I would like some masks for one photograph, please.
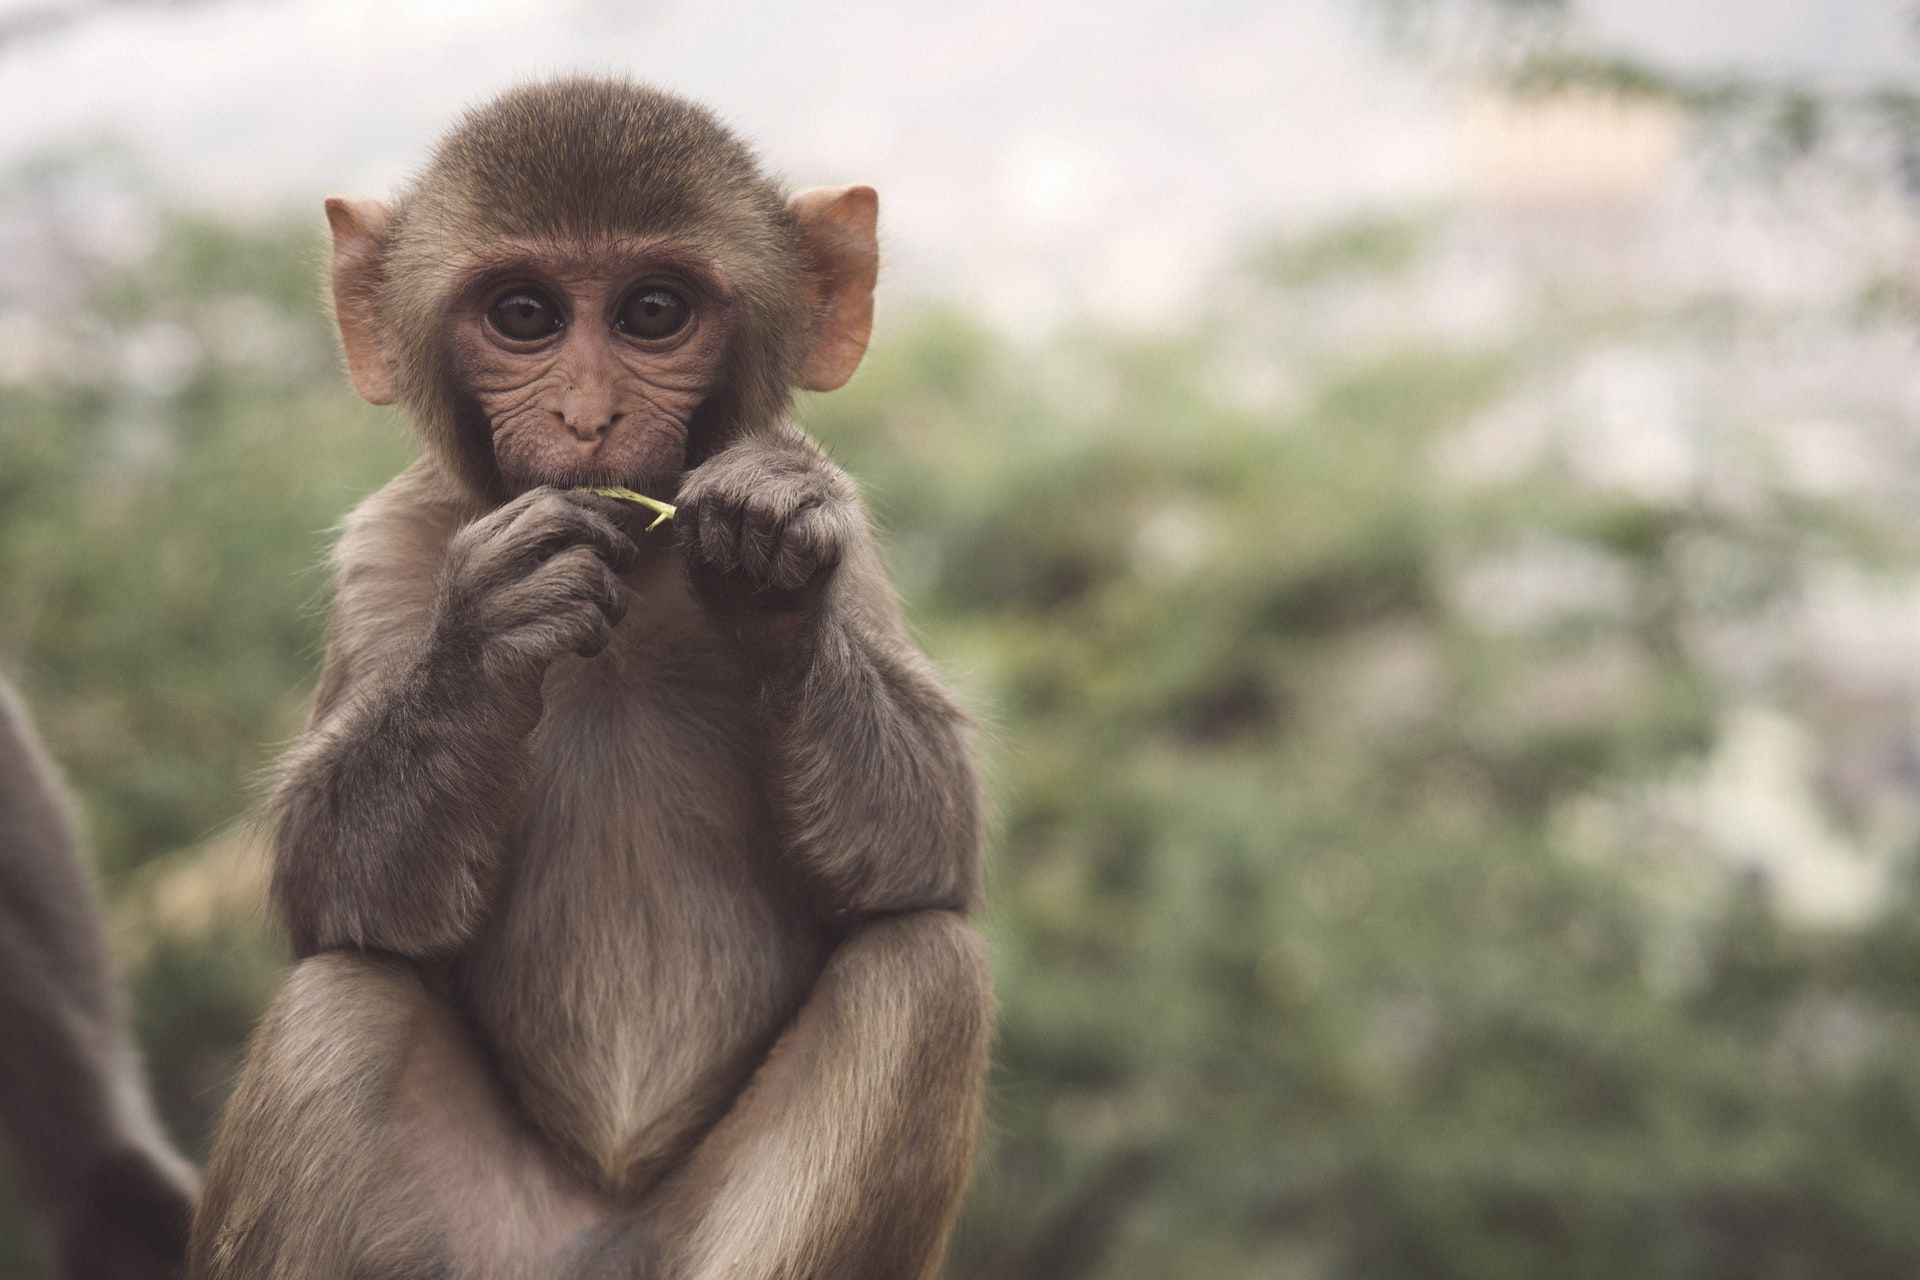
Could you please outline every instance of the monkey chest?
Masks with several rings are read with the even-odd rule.
[[[548,682],[546,716],[532,742],[532,768],[525,817],[511,846],[499,905],[470,962],[467,985],[475,1017],[531,1117],[611,1187],[643,1185],[722,1110],[814,980],[821,953],[801,912],[780,894],[753,743],[739,729],[749,710],[718,677],[703,684],[683,670],[677,683],[611,682],[593,660]]]

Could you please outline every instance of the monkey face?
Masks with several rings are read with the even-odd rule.
[[[440,463],[475,497],[496,504],[537,485],[616,484],[652,493],[673,492],[681,470],[751,432],[771,429],[788,413],[794,390],[832,391],[853,375],[871,332],[877,263],[877,197],[869,186],[813,188],[789,196],[711,114],[651,89],[621,81],[567,80],[513,92],[466,119],[440,146],[424,172],[395,202],[336,198],[325,202],[333,243],[329,274],[348,376],[372,404],[402,404]]]
[[[449,344],[457,374],[487,424],[499,473],[510,492],[534,487],[617,484],[649,492],[671,492],[685,464],[688,423],[715,386],[734,321],[732,298],[717,265],[671,245],[603,242],[558,251],[552,246],[507,246],[460,288],[449,314]]]

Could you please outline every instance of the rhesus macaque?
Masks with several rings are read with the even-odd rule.
[[[123,1025],[95,885],[81,857],[62,787],[12,690],[0,680],[0,1131],[37,1232],[60,1280],[160,1280],[181,1275],[195,1176],[165,1139],[153,1112],[131,1040]]]
[[[703,109],[629,82],[573,79],[516,90],[465,117],[397,201],[330,200],[333,297],[351,382],[368,401],[405,407],[426,443],[425,456],[349,516],[335,552],[336,609],[308,728],[283,761],[271,807],[275,898],[299,963],[257,1033],[216,1139],[190,1253],[194,1277],[588,1277],[860,1280],[933,1276],[970,1170],[992,1011],[982,943],[966,917],[980,899],[979,802],[961,715],[905,632],[854,484],[787,416],[793,389],[833,390],[850,377],[869,339],[876,264],[874,191],[859,186],[785,196],[742,144]],[[579,491],[619,485],[679,504],[674,523],[645,533],[651,513]]]

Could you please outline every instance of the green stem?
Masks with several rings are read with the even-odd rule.
[[[585,491],[601,496],[640,505],[657,513],[655,518],[645,529],[650,532],[661,524],[674,518],[678,509],[672,504],[641,494],[629,488],[617,486],[588,486]]]

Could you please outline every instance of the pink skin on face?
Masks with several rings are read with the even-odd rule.
[[[661,497],[672,493],[684,468],[687,423],[708,394],[721,365],[732,323],[731,300],[715,265],[667,245],[631,242],[513,252],[478,271],[452,316],[452,355],[491,427],[496,461],[509,488],[516,492],[540,486],[621,485]],[[659,291],[685,302],[684,319],[667,334],[649,332],[646,307],[633,301]]]

